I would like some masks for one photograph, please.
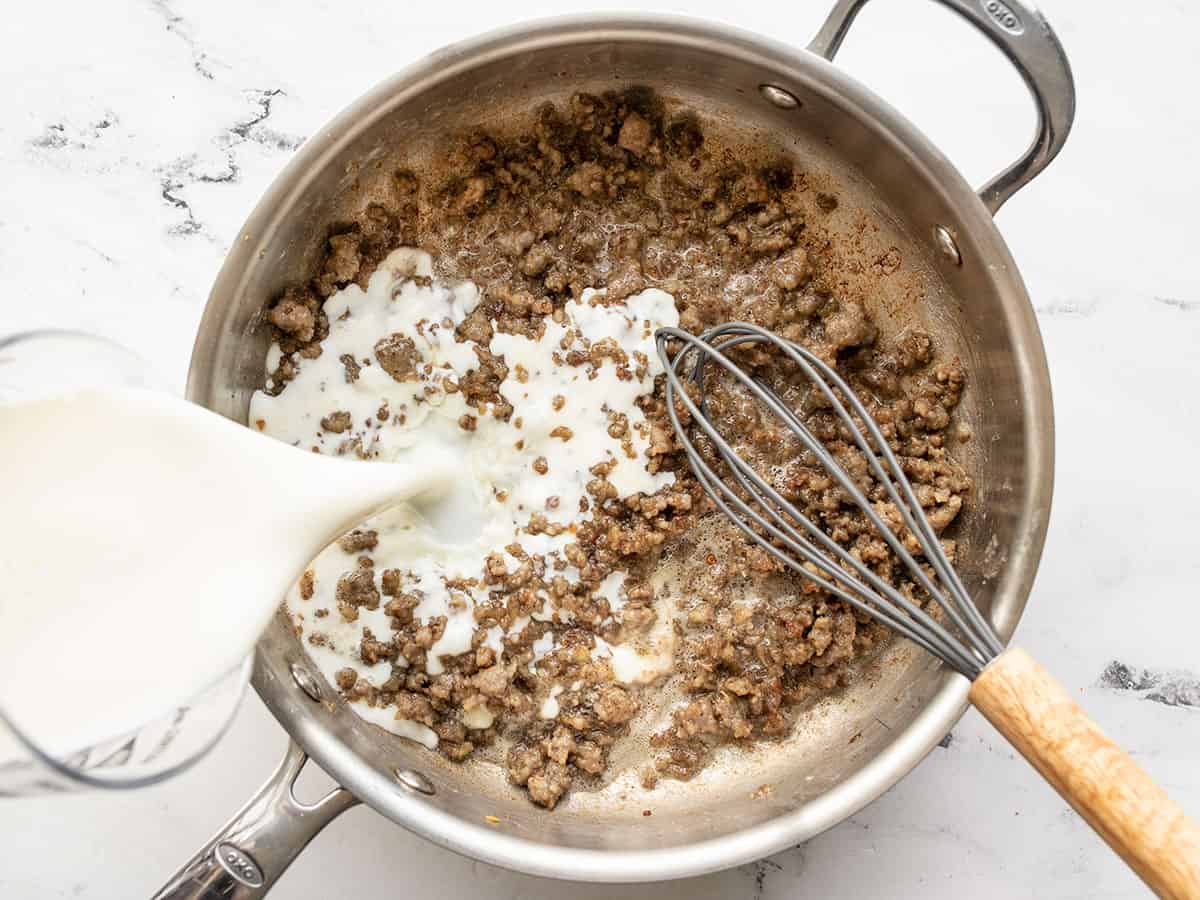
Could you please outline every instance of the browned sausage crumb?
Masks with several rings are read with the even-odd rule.
[[[374,354],[380,365],[397,383],[417,379],[417,362],[420,357],[412,340],[400,334],[394,334],[378,341],[374,347]]]
[[[352,419],[351,414],[347,411],[335,411],[322,418],[320,421],[321,428],[326,431],[333,433],[343,433],[351,427],[352,423]]]
[[[637,711],[637,702],[624,689],[614,686],[609,686],[601,689],[599,695],[594,704],[594,708],[597,716],[601,722],[609,723],[622,724],[629,721]]]
[[[313,339],[316,322],[316,317],[311,307],[301,300],[286,294],[271,311],[268,316],[269,321],[283,332],[294,337],[297,341],[307,342]]]
[[[360,566],[354,570],[341,576],[336,587],[336,598],[339,611],[346,620],[353,621],[357,619],[359,606],[374,609],[378,607],[380,595],[374,583],[374,571],[370,565]]]
[[[618,145],[640,158],[646,156],[653,136],[652,125],[635,112],[627,116],[621,126],[618,138]]]
[[[374,550],[378,544],[378,533],[374,530],[355,529],[342,537],[338,541],[339,547],[346,553],[353,554],[365,550]]]
[[[542,769],[530,776],[526,784],[531,799],[535,803],[552,810],[562,795],[571,784],[571,776],[566,766],[560,763],[551,761]]]
[[[360,376],[361,371],[361,367],[351,354],[344,354],[338,358],[344,368],[344,378],[347,383],[355,383]]]

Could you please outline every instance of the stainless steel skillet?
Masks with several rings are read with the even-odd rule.
[[[746,141],[771,140],[794,154],[816,183],[837,185],[849,252],[870,255],[880,246],[898,246],[910,276],[878,282],[878,313],[889,328],[918,322],[936,332],[941,347],[962,357],[971,376],[966,409],[982,450],[967,461],[980,489],[961,527],[960,571],[1004,638],[1011,634],[1027,600],[1043,544],[1052,489],[1053,427],[1048,375],[1040,336],[1024,285],[991,215],[1050,162],[1066,138],[1074,113],[1074,84],[1062,49],[1038,11],[1012,0],[941,0],[1000,47],[1025,79],[1039,110],[1036,135],[1025,155],[976,194],[947,160],[904,117],[829,63],[865,0],[841,0],[806,51],[718,25],[658,17],[592,16],[524,25],[442,50],[366,94],[305,144],[255,209],[215,283],[195,344],[187,397],[244,423],[251,392],[261,384],[267,338],[257,326],[264,302],[312,268],[330,224],[353,213],[398,146],[410,155],[433,154],[446,134],[521,116],[543,101],[630,84],[648,85]],[[280,617],[259,644],[254,679],[257,691],[295,741],[277,775],[161,892],[160,897],[260,897],[314,835],[358,799],[415,833],[472,858],[539,875],[616,883],[684,877],[743,863],[805,840],[850,816],[899,780],[943,737],[965,709],[967,687],[925,656],[897,643],[860,683],[818,705],[785,744],[732,758],[688,784],[663,784],[652,796],[654,816],[644,818],[645,798],[579,792],[552,814],[539,810],[487,769],[458,767],[359,721],[308,666],[301,646]],[[310,807],[297,802],[289,789],[308,754],[344,787]],[[765,798],[753,789],[766,782],[774,788]]]

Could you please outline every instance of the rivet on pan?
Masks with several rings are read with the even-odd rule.
[[[396,768],[393,773],[402,786],[425,795],[434,795],[436,791],[432,783],[422,774],[413,770]]]
[[[786,90],[777,86],[768,84],[763,84],[758,88],[764,98],[777,107],[784,109],[793,109],[801,106],[800,102],[793,94]]]
[[[290,667],[290,672],[293,679],[297,686],[311,699],[318,702],[322,699],[320,689],[313,675],[305,668],[298,663],[292,663]]]
[[[955,266],[962,266],[962,256],[955,239],[949,229],[941,225],[936,225],[933,230],[934,240],[942,254]]]

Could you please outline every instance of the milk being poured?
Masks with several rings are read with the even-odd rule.
[[[309,656],[331,684],[347,668],[376,688],[392,677],[389,663],[361,659],[362,640],[392,630],[385,604],[372,604],[340,614],[336,588],[354,554],[330,542],[382,509],[370,522],[375,565],[400,572],[419,603],[412,615],[444,624],[423,665],[431,677],[476,643],[476,608],[488,598],[478,577],[491,554],[517,567],[511,549],[538,556],[569,582],[581,574],[566,558],[576,529],[591,516],[586,494],[592,466],[603,463],[616,498],[649,495],[674,482],[674,473],[647,467],[650,427],[637,402],[651,393],[661,369],[654,347],[654,330],[680,321],[673,296],[652,288],[614,302],[590,288],[532,335],[493,331],[486,348],[509,368],[498,390],[512,409],[507,420],[467,403],[459,386],[479,364],[481,346],[455,332],[481,300],[474,284],[438,282],[429,255],[409,247],[393,251],[363,287],[349,285],[324,303],[330,330],[316,358],[290,359],[294,374],[283,391],[257,392],[249,405],[250,429],[167,395],[128,389],[77,393],[0,409],[0,462],[10,481],[0,538],[0,709],[41,745],[63,753],[138,726],[184,702],[242,661],[282,601]],[[631,685],[652,682],[672,667],[674,641],[671,610],[662,608],[657,625],[634,645],[595,640],[592,658],[608,660],[615,681]],[[350,707],[366,720],[432,748],[439,742],[432,729],[353,699]],[[540,608],[484,635],[494,653],[533,621],[571,621],[547,594]],[[623,573],[612,573],[597,590],[616,613],[624,606]],[[461,719],[470,730],[491,727],[488,707],[472,707]],[[532,644],[534,664],[557,646],[549,631]],[[388,353],[406,347],[420,362],[402,371]],[[268,384],[283,355],[277,344],[267,357]],[[625,365],[587,353],[605,347]],[[58,363],[38,375],[54,384]]]
[[[396,502],[441,489],[452,474],[435,459],[414,464],[354,464],[294,449],[185,401],[161,393],[124,389],[82,392],[0,407],[0,468],[5,478],[3,513],[0,517],[0,707],[27,735],[52,752],[66,752],[132,729],[187,700],[243,660],[279,605],[289,585],[324,546],[371,513]]]
[[[500,658],[506,638],[517,638],[533,621],[569,624],[574,616],[545,591],[538,595],[541,607],[515,619],[508,628],[482,626],[476,613],[491,601],[483,564],[491,556],[516,570],[522,564],[513,551],[536,558],[570,584],[581,577],[566,551],[593,512],[588,490],[595,464],[607,465],[607,480],[618,499],[651,494],[674,483],[675,473],[649,469],[650,427],[637,401],[650,395],[662,367],[655,349],[655,329],[680,322],[673,296],[654,288],[609,302],[606,290],[586,289],[530,334],[506,333],[495,324],[483,343],[458,332],[483,299],[473,282],[446,283],[436,278],[431,256],[414,248],[397,248],[382,262],[363,287],[352,283],[328,298],[323,306],[330,328],[315,359],[289,355],[293,375],[281,391],[259,391],[251,398],[249,420],[268,436],[324,454],[359,453],[384,462],[415,458],[453,460],[454,484],[432,505],[396,507],[370,520],[372,570],[402,573],[402,592],[421,598],[411,615],[422,622],[440,621],[441,632],[419,664],[431,678],[443,674],[450,659],[473,650],[480,639]],[[311,563],[305,581],[288,591],[284,606],[308,656],[331,684],[351,672],[365,685],[380,689],[394,677],[392,660],[362,657],[362,645],[394,631],[386,601],[341,611],[337,592],[358,551],[331,546]],[[663,607],[655,627],[635,644],[612,645],[597,637],[591,656],[609,661],[615,681],[630,685],[650,683],[671,669],[675,640],[671,610]],[[394,708],[351,697],[347,705],[364,720],[433,749],[440,741],[431,727],[398,715]],[[493,403],[471,404],[461,388],[479,366],[482,350],[503,361],[507,372],[496,388],[510,410],[507,417],[496,416]],[[597,590],[617,613],[624,604],[622,573],[612,573]],[[495,721],[487,705],[464,708],[461,723],[469,730],[488,729]],[[533,666],[558,646],[555,634],[548,632],[532,643]],[[266,361],[268,387],[284,356],[276,344]],[[592,348],[605,348],[624,363],[590,355]],[[407,364],[389,358],[395,348],[407,346]],[[408,660],[397,656],[396,666],[407,670]]]

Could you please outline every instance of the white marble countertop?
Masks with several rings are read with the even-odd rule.
[[[1200,440],[1200,266],[1196,261],[1200,111],[1192,88],[1200,82],[1197,6],[1171,0],[1099,8],[1087,0],[1045,0],[1046,12],[1072,58],[1080,93],[1077,126],[1058,162],[998,216],[1038,310],[1051,365],[1058,421],[1057,483],[1049,542],[1019,640],[1051,665],[1098,719],[1193,814],[1200,814],[1200,544],[1195,516],[1200,490],[1194,467]],[[6,12],[0,43],[0,332],[47,326],[93,329],[141,351],[181,390],[192,340],[210,283],[246,214],[298,144],[365,88],[441,44],[522,18],[589,8],[587,0],[439,4],[189,0],[21,3]],[[908,779],[851,820],[801,847],[732,871],[660,886],[568,886],[493,869],[434,848],[362,807],[334,822],[284,876],[273,897],[284,898],[517,897],[840,898],[1136,897],[1146,891],[973,711]],[[129,795],[85,795],[0,802],[0,897],[132,897],[149,895],[272,772],[286,743],[283,732],[251,694],[226,740],[208,759],[172,783]],[[1019,80],[984,41],[942,10],[920,0],[880,0],[863,15],[838,62],[909,114],[977,184],[1023,149],[1033,117]],[[724,20],[802,45],[818,25],[827,4],[658,2],[645,6]],[[1148,466],[1130,468],[1122,417],[1149,437]],[[1100,683],[1114,661],[1130,668],[1124,689]]]

